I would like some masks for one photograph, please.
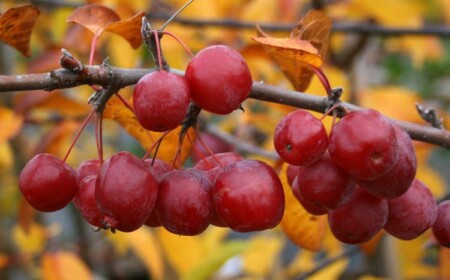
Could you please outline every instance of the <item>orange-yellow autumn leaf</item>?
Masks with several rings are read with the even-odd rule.
[[[317,50],[322,59],[326,58],[328,50],[329,39],[331,31],[332,23],[331,19],[322,11],[318,10],[311,10],[305,16],[294,28],[291,32],[291,38],[296,38],[310,42]]]
[[[40,12],[38,8],[32,5],[24,5],[17,7],[11,8],[7,10],[0,14],[0,40],[13,47],[26,56],[30,56],[31,54],[30,46],[29,44],[31,36],[36,20],[39,16]]]
[[[165,133],[156,132],[152,132],[145,129],[140,125],[132,111],[120,101],[119,97],[113,96],[108,102],[103,113],[103,118],[111,119],[120,124],[129,134],[137,139],[145,149],[149,148]],[[182,127],[178,127],[166,135],[157,153],[157,158],[161,159],[169,163],[172,163],[179,149],[179,135]],[[192,143],[185,137],[181,147],[179,160],[174,164],[183,163],[190,154]],[[193,129],[189,129],[187,133],[192,141],[196,138]]]
[[[42,280],[77,280],[82,279],[86,280],[93,279],[93,276],[91,272],[84,262],[82,261],[80,257],[71,252],[65,251],[59,251],[55,252],[48,252],[44,253],[41,260],[42,274]]]
[[[0,270],[1,270],[7,266],[10,262],[11,258],[8,255],[0,253]]]
[[[439,256],[438,275],[438,279],[450,279],[450,248],[440,247],[439,252]]]
[[[35,216],[36,214],[36,210],[26,201],[24,197],[21,197],[19,204],[18,215],[18,221],[21,228],[24,233],[28,234],[34,221]]]
[[[127,40],[134,49],[138,48],[142,42],[141,29],[142,21],[142,17],[146,14],[143,12],[139,12],[132,17],[126,20],[115,22],[108,24],[105,30],[111,32],[120,36]]]
[[[23,117],[14,113],[11,109],[4,107],[0,107],[0,142],[2,142],[11,138],[15,136],[21,128],[22,126],[23,121]]]
[[[263,37],[251,38],[264,46],[265,51],[269,54],[293,85],[296,90],[303,91],[307,88],[313,76],[314,72],[312,68],[318,68],[322,66],[325,57],[328,49],[328,44],[331,27],[331,21],[325,13],[313,10],[308,13],[297,25],[291,32],[291,38],[276,38],[270,37],[262,32]]]
[[[318,216],[312,215],[305,210],[294,196],[287,180],[286,172],[287,164],[284,164],[280,174],[280,178],[283,184],[286,203],[284,215],[281,222],[281,227],[290,240],[300,247],[311,250],[317,251],[321,249],[323,240],[326,232],[326,215]]]
[[[78,8],[68,17],[67,22],[77,23],[91,31],[97,38],[102,32],[107,31],[111,32],[120,36],[127,40],[134,49],[138,48],[142,42],[141,32],[142,18],[146,14],[143,12],[139,12],[130,18],[122,21],[117,13],[109,8],[98,4],[92,4],[88,5],[84,5]]]
[[[119,21],[120,19],[116,12],[104,6],[97,4],[91,4],[89,5],[83,5],[78,8],[72,12],[72,14],[68,17],[67,22],[76,23],[90,30],[94,34],[99,35],[110,23]]]
[[[13,227],[11,231],[12,235],[15,245],[19,248],[20,252],[27,254],[37,254],[41,253],[44,249],[46,244],[47,238],[47,231],[44,226],[39,224],[33,221],[29,226],[26,232],[23,227],[18,224]]]

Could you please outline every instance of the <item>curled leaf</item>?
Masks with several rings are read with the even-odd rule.
[[[10,8],[0,15],[0,40],[11,46],[20,52],[25,56],[31,56],[31,52],[29,44],[31,36],[36,20],[39,16],[40,12],[38,8],[32,5],[26,5],[12,8]]]
[[[139,12],[129,19],[110,23],[105,29],[105,31],[109,31],[122,37],[127,40],[134,49],[138,48],[142,43],[141,29],[142,21],[142,17],[146,14],[143,12]]]
[[[97,4],[93,4],[89,5],[85,5],[81,6],[72,12],[72,14],[68,17],[67,22],[76,23],[88,29],[94,34],[98,35],[107,27],[109,23],[119,21],[120,19],[116,12],[104,6]]]
[[[318,216],[312,215],[305,210],[294,196],[287,180],[286,171],[287,165],[285,164],[282,169],[280,174],[280,178],[283,184],[285,194],[286,204],[284,215],[281,222],[281,227],[290,240],[298,246],[310,250],[317,251],[321,249],[326,230],[326,215]]]

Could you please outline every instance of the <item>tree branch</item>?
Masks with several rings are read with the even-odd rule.
[[[334,22],[332,28],[332,32],[339,33],[347,33],[368,34],[384,36],[396,36],[417,35],[424,36],[431,35],[443,37],[450,37],[450,27],[443,25],[428,25],[421,27],[387,27],[378,25],[374,23],[362,22]],[[187,26],[200,27],[208,26],[228,28],[249,29],[254,29],[258,24],[262,30],[276,32],[283,31],[290,32],[294,28],[295,24],[289,23],[284,24],[252,22],[230,19],[208,20],[204,20],[185,18],[179,16],[171,21],[182,24]],[[166,20],[171,16],[163,14],[150,12],[146,16],[152,20]]]
[[[60,89],[76,87],[82,85],[100,85],[104,87],[111,87],[118,89],[135,84],[144,75],[155,69],[128,69],[113,67],[106,67],[102,65],[98,66],[86,66],[86,70],[81,73],[77,74],[65,69],[58,69],[50,72],[38,74],[12,75],[0,75],[0,92],[7,92],[31,90],[45,90],[50,91],[56,89]],[[259,82],[254,82],[250,98],[268,102],[278,103],[323,113],[329,107],[330,102],[326,96],[322,97],[269,85]],[[413,139],[437,145],[450,150],[450,133],[448,130],[435,128],[427,124],[423,125],[392,119],[392,122],[400,126],[406,130]],[[346,107],[350,111],[361,110],[362,108],[349,103],[342,102],[342,106]],[[183,71],[174,69],[170,69],[176,74],[183,75]]]

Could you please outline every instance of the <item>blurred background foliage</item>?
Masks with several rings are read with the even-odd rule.
[[[442,279],[450,279],[450,251],[434,245],[430,231],[413,241],[403,241],[381,234],[366,244],[349,246],[340,243],[328,231],[325,218],[313,219],[303,210],[283,220],[289,229],[278,227],[269,231],[239,234],[224,228],[211,227],[201,235],[192,237],[176,236],[161,228],[144,227],[133,233],[94,232],[71,205],[55,213],[35,213],[22,199],[17,186],[17,177],[24,164],[36,153],[47,152],[63,157],[83,119],[91,108],[86,101],[93,91],[88,85],[65,90],[1,93],[0,101],[0,279],[305,279]],[[170,23],[166,30],[174,34],[195,53],[210,44],[226,44],[239,50],[248,61],[254,80],[290,89],[294,88],[269,56],[250,38],[257,35],[255,25],[259,22],[264,30],[273,37],[289,37],[289,29],[273,31],[270,27],[293,26],[312,8],[321,8],[336,23],[363,24],[370,23],[383,28],[425,28],[430,25],[450,26],[450,5],[448,0],[381,0],[375,1],[353,0],[196,0],[177,17],[186,21]],[[328,57],[324,58],[324,71],[333,87],[342,86],[344,91],[343,99],[365,107],[374,108],[391,117],[424,124],[415,109],[416,102],[436,110],[449,128],[450,84],[450,44],[447,37],[402,35],[388,36],[366,33],[331,32]],[[0,42],[0,75],[48,72],[59,67],[61,48],[67,49],[87,65],[93,34],[80,24],[68,23],[67,19],[77,7],[90,4],[100,4],[112,10],[124,21],[143,11],[154,28],[161,26],[166,16],[173,14],[186,0],[139,0],[135,1],[115,0],[51,0],[17,1],[0,0],[0,18],[7,9],[31,3],[40,10],[31,36],[29,57],[23,56],[14,48]],[[280,168],[272,143],[274,127],[283,116],[296,108],[253,100],[244,102],[245,112],[235,112],[227,116],[216,116],[202,112],[200,119],[201,129],[215,128],[239,141],[233,148],[249,158],[259,158]],[[138,131],[131,112],[112,102],[105,115],[104,129],[105,157],[126,149],[142,157],[153,136]],[[131,68],[148,68],[154,65],[145,47],[132,48],[129,40],[112,32],[103,32],[98,36],[93,64],[100,64],[107,56],[112,66]],[[419,163],[417,177],[429,186],[438,201],[448,196],[450,153],[444,149],[417,141],[416,150]],[[75,168],[84,160],[97,157],[93,125],[89,125],[67,160]],[[176,41],[166,36],[162,41],[163,52],[170,66],[182,71],[191,58]],[[178,143],[176,137],[169,138],[163,142],[159,156],[171,159]],[[305,92],[322,96],[326,94],[319,81],[315,77]],[[192,165],[188,144],[183,151],[186,166]],[[132,86],[121,90],[121,95],[131,97]],[[283,166],[279,176],[286,183]],[[253,145],[254,149],[246,149],[242,143]],[[250,23],[250,29],[241,23]],[[331,121],[325,119],[329,129]]]

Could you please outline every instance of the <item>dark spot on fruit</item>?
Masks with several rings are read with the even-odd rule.
[[[291,144],[286,144],[285,146],[285,150],[289,151],[288,152],[292,151],[292,147]]]

